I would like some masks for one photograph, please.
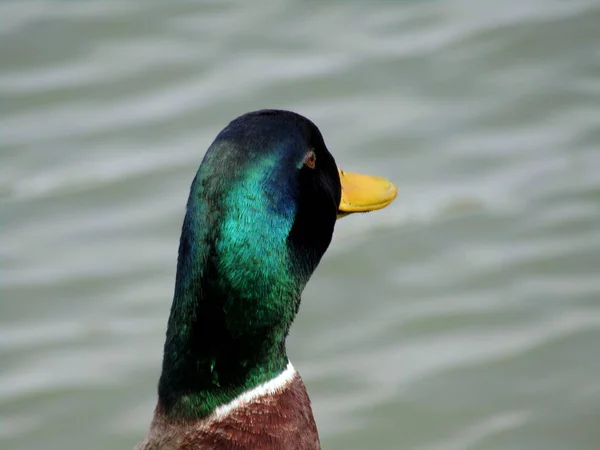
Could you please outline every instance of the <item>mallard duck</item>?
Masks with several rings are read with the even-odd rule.
[[[168,323],[162,368],[158,389],[158,401],[147,437],[136,448],[141,450],[202,449],[320,449],[320,442],[305,385],[287,357],[285,341],[300,304],[301,293],[329,245],[337,219],[352,213],[381,209],[390,204],[397,195],[397,188],[386,179],[340,171],[317,126],[305,117],[289,111],[261,110],[240,116],[223,129],[209,148],[192,182],[180,239],[174,295]]]

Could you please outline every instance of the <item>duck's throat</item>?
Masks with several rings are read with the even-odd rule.
[[[253,246],[234,246],[231,239],[224,235],[204,237],[204,245],[200,245],[199,235],[186,232],[188,216],[185,223],[180,245],[175,293],[167,329],[162,372],[159,384],[159,401],[166,414],[188,418],[209,416],[216,408],[229,402],[238,396],[276,377],[284,371],[288,363],[285,347],[285,339],[298,308],[303,284],[287,269],[285,249],[263,239]]]
[[[286,327],[256,327],[251,333],[245,332],[241,334],[232,331],[227,323],[227,311],[221,307],[224,302],[214,298],[207,302],[200,301],[192,302],[185,298],[175,299],[169,323],[164,351],[163,368],[159,384],[159,401],[167,414],[180,417],[195,418],[208,416],[217,408],[230,402],[241,394],[275,378],[285,370],[288,364],[285,348]]]

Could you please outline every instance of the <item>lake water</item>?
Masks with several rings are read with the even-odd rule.
[[[400,188],[396,202],[385,211],[346,218],[337,225],[334,242],[308,286],[288,343],[289,355],[306,382],[325,449],[504,450],[598,450],[600,440],[600,2],[573,0],[466,0],[373,2],[339,1],[285,2],[35,1],[0,1],[0,246],[1,268],[0,359],[0,448],[8,450],[57,449],[129,449],[145,435],[155,403],[164,333],[172,296],[179,234],[189,185],[208,145],[223,126],[243,112],[269,107],[292,109],[315,120],[341,168],[389,177]]]

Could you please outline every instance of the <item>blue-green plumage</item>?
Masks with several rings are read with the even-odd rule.
[[[181,236],[174,299],[169,320],[158,400],[169,414],[188,417],[201,417],[245,391],[272,378],[283,370],[287,363],[285,339],[298,308],[302,290],[330,242],[340,201],[341,189],[336,166],[315,124],[296,114],[282,111],[257,111],[240,117],[229,124],[217,137],[208,150],[192,184]],[[316,153],[318,164],[314,169],[304,165],[307,152]]]

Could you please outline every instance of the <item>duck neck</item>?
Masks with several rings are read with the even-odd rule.
[[[229,300],[200,290],[187,292],[175,298],[169,322],[164,352],[163,369],[159,384],[159,401],[167,414],[174,417],[199,418],[208,416],[218,407],[228,403],[238,396],[274,378],[285,370],[288,363],[285,346],[286,328],[258,328],[252,333],[230,333],[226,320],[226,312],[221,306]]]
[[[288,229],[278,226],[270,229],[262,223],[243,223],[243,230],[238,230],[237,224],[217,215],[203,214],[196,205],[188,206],[180,243],[175,290],[166,336],[162,372],[159,384],[159,402],[166,413],[174,417],[198,418],[207,416],[219,406],[229,402],[242,393],[252,389],[274,378],[285,370],[288,363],[285,340],[299,306],[301,292],[310,274],[303,268],[304,264],[291,256],[287,240]]]

